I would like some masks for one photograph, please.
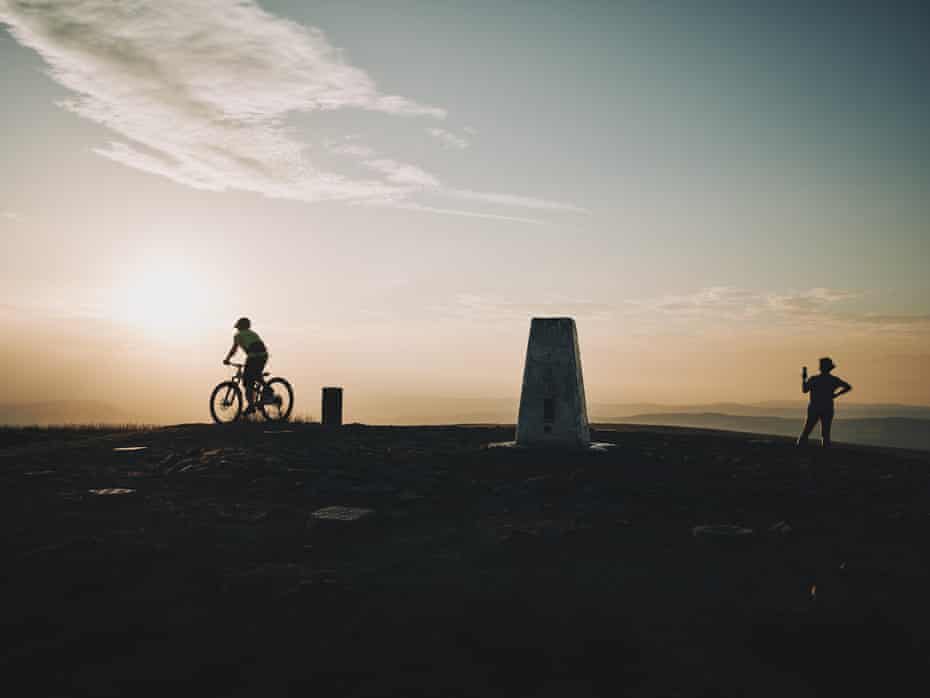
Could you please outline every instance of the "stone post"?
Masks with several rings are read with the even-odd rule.
[[[516,437],[517,444],[523,446],[554,445],[576,447],[590,446],[590,435],[576,325],[573,318],[532,318],[522,386]]]
[[[343,390],[341,387],[324,387],[322,390],[322,411],[321,424],[328,426],[342,426]]]

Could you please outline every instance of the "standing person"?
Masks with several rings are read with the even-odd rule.
[[[823,447],[829,447],[831,443],[830,435],[834,412],[834,399],[852,390],[852,386],[830,372],[836,367],[830,357],[824,357],[819,360],[820,374],[807,379],[807,366],[802,367],[802,393],[810,393],[807,421],[797,442],[798,446],[806,445],[809,435],[819,420],[821,425],[822,443]]]
[[[241,348],[246,355],[243,377],[246,398],[248,405],[243,414],[250,414],[255,412],[253,382],[261,380],[263,370],[267,362],[269,354],[265,345],[257,333],[251,329],[250,318],[242,317],[233,325],[237,331],[233,339],[233,344],[223,362],[227,366],[237,349]]]

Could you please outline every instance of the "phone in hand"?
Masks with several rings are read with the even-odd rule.
[[[802,375],[805,379],[807,376],[807,368],[808,367],[804,366],[802,368]]]

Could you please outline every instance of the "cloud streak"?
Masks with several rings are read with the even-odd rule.
[[[810,329],[820,331],[827,328],[838,331],[858,333],[906,335],[923,335],[930,331],[930,315],[884,314],[844,309],[844,303],[862,298],[865,294],[859,291],[842,290],[819,287],[799,291],[777,292],[763,292],[723,286],[703,288],[691,294],[663,296],[651,299],[626,301],[617,311],[628,318],[642,318],[645,322],[666,328],[671,323],[700,323],[696,326],[707,326],[722,322],[728,327],[763,327],[776,328],[780,331]]]
[[[627,301],[627,306],[653,313],[684,316],[699,316],[733,318],[742,317],[749,318],[765,314],[794,316],[819,314],[835,303],[860,297],[861,293],[822,288],[814,288],[802,291],[781,293],[760,292],[725,286],[715,286],[701,289],[693,293],[684,295],[669,295],[652,299]]]
[[[389,159],[377,159],[364,161],[365,166],[384,175],[389,182],[401,186],[410,187],[415,190],[426,189],[433,189],[439,187],[439,180],[429,173],[412,164],[399,162]]]
[[[490,204],[571,211],[576,207],[522,197],[439,188],[439,179],[421,168],[386,157],[376,157],[374,150],[356,142],[328,147],[329,151],[363,159],[372,176],[359,178],[321,169],[313,162],[311,149],[286,122],[291,115],[347,109],[365,110],[393,117],[446,118],[445,109],[381,91],[365,71],[350,64],[321,31],[269,13],[252,0],[125,0],[63,0],[59,2],[0,0],[0,19],[21,44],[38,52],[48,65],[50,77],[76,94],[60,105],[113,131],[118,137],[95,152],[114,161],[200,189],[214,191],[241,190],[269,196],[310,202],[329,200],[397,205],[424,191]],[[463,149],[468,140],[438,127],[428,132],[449,147]],[[456,211],[419,206],[419,210]]]
[[[464,150],[470,145],[468,140],[450,131],[437,127],[427,128],[427,133],[439,142],[445,147],[458,150]]]
[[[509,194],[488,192],[480,192],[463,189],[447,189],[444,193],[451,197],[469,201],[542,210],[557,211],[587,214],[588,210],[568,203]]]
[[[568,315],[587,320],[621,324],[624,334],[653,337],[670,332],[676,335],[698,335],[706,331],[723,331],[729,335],[772,330],[778,337],[811,332],[818,334],[827,331],[836,335],[924,339],[930,334],[930,315],[880,314],[844,309],[844,302],[863,297],[861,292],[822,288],[783,292],[756,291],[723,286],[702,288],[690,294],[662,296],[650,299],[620,300],[605,298],[550,297],[535,301],[476,294],[460,294],[446,302],[430,308],[436,315],[450,321],[460,320],[514,323],[533,316]]]

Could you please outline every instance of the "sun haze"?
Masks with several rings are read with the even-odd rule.
[[[221,364],[239,316],[249,316],[271,351],[269,370],[288,377],[297,389],[297,413],[319,417],[319,387],[336,384],[346,389],[346,419],[373,422],[467,420],[472,404],[515,416],[530,317],[571,316],[577,321],[589,403],[609,404],[799,401],[799,370],[830,354],[862,403],[930,404],[930,154],[925,11],[919,2],[851,9],[847,3],[460,3],[332,3],[166,0],[128,4],[96,0],[45,4],[0,0],[0,153],[1,316],[6,330],[0,357],[8,372],[3,404],[90,400],[116,405],[135,420],[206,421],[209,390],[229,373]]]

